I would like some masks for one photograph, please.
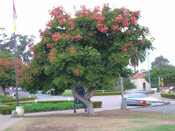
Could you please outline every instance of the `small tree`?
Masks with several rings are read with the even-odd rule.
[[[135,49],[139,51],[144,51],[152,48],[151,40],[146,37],[149,33],[148,29],[139,25],[137,21],[140,16],[139,11],[131,11],[125,8],[117,9],[111,9],[106,3],[101,11],[100,7],[96,7],[92,10],[88,9],[84,6],[81,6],[81,10],[77,11],[74,19],[60,7],[55,8],[50,12],[51,16],[51,19],[48,23],[44,32],[40,31],[42,40],[35,46],[30,48],[34,51],[34,57],[31,64],[31,69],[29,73],[32,82],[25,84],[27,89],[31,92],[34,92],[38,90],[46,91],[52,88],[60,94],[67,88],[71,87],[74,95],[88,106],[88,114],[93,116],[94,112],[92,103],[90,99],[94,94],[96,89],[100,87],[104,88],[115,84],[115,80],[119,75],[124,76],[128,75],[129,71],[127,67],[130,58]],[[76,91],[76,87],[83,86],[87,89],[84,97],[79,96]]]
[[[13,86],[15,86],[15,72],[14,65],[14,61],[13,57],[14,58],[13,54],[8,52],[0,51],[0,85],[2,88],[4,95],[5,96],[6,96],[5,91],[6,88]],[[20,76],[21,71],[22,73],[21,68],[25,67],[24,66],[19,58],[18,60],[17,58],[17,62],[18,68],[17,72]]]

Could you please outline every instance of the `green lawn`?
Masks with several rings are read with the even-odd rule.
[[[63,94],[61,95],[66,96],[73,96],[72,91],[73,90],[65,90]]]

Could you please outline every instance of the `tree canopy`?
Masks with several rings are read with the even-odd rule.
[[[94,95],[95,91],[98,87],[106,87],[113,86],[116,79],[119,75],[124,76],[128,75],[130,71],[127,67],[131,56],[134,52],[136,50],[141,52],[152,48],[151,38],[149,38],[149,32],[148,28],[139,25],[137,22],[140,17],[140,11],[130,11],[129,9],[121,8],[111,9],[106,3],[102,9],[96,7],[93,9],[88,9],[84,6],[81,6],[81,10],[76,11],[74,19],[60,6],[50,11],[51,19],[46,26],[45,30],[40,32],[41,40],[38,44],[31,48],[34,52],[34,56],[31,65],[32,70],[26,74],[30,75],[31,83],[25,84],[29,91],[45,90],[54,89],[58,94],[63,92],[67,88],[72,88],[73,94],[87,105],[89,114],[94,114],[90,98]],[[78,95],[75,90],[79,86],[83,86],[87,89],[84,98]]]
[[[15,76],[14,61],[14,57],[12,53],[3,51],[0,51],[0,85],[2,88],[4,92],[5,95],[5,89],[9,87],[14,87],[15,85]],[[17,59],[17,63],[18,67],[17,73],[20,74],[22,71],[21,70],[24,66],[20,59]]]
[[[33,35],[29,36],[25,35],[15,34],[15,37],[14,34],[13,33],[9,39],[8,35],[6,33],[2,33],[0,39],[0,50],[5,51],[12,52],[14,55],[14,36],[16,40],[17,45],[17,49],[16,56],[20,59],[25,63],[29,63],[30,59],[31,61],[32,55],[32,54],[30,50],[30,46],[33,44],[34,40],[35,37]]]
[[[163,78],[164,86],[174,86],[175,84],[175,68],[173,67],[154,67],[156,68],[152,68],[150,72],[151,79],[151,83],[152,87],[157,88],[155,87],[159,87],[158,82],[159,77],[162,78]],[[145,78],[148,82],[148,77],[146,77]]]
[[[159,67],[161,68],[166,67],[173,67],[173,66],[169,64],[169,60],[165,58],[161,55],[161,56],[155,58],[155,60],[151,63],[152,67],[152,68]]]

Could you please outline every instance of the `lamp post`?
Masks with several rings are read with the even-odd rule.
[[[149,57],[150,53],[148,52],[147,53],[148,66],[148,74],[149,84],[149,88],[151,91],[151,82],[150,75],[149,62]]]

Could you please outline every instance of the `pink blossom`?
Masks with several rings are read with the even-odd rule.
[[[94,12],[96,13],[100,12],[100,7],[98,6],[94,8]]]
[[[128,15],[130,13],[126,10],[128,9],[122,8],[120,10],[124,15]]]
[[[136,17],[132,16],[131,19],[131,24],[136,24],[137,22],[137,21]]]
[[[80,35],[78,35],[76,36],[77,40],[81,40],[82,38],[82,36]]]
[[[54,41],[58,41],[60,38],[60,33],[56,32],[56,33],[52,35],[52,40]]]
[[[115,22],[120,23],[122,23],[123,19],[124,19],[122,15],[121,15],[115,19]]]
[[[129,19],[126,17],[127,18],[123,19],[123,27],[128,27],[129,25]]]
[[[48,43],[47,46],[47,48],[53,48],[54,46],[54,44],[50,43]]]
[[[119,31],[120,29],[121,28],[117,25],[113,25],[112,27],[114,31]]]
[[[105,10],[109,7],[109,3],[106,3],[103,5],[103,9],[101,10]]]
[[[70,30],[73,30],[74,28],[74,23],[71,21],[69,22]]]
[[[131,14],[133,16],[137,16],[137,18],[140,14],[140,11],[136,11]]]
[[[51,27],[52,25],[52,21],[48,21],[48,23],[46,25],[47,27]]]

